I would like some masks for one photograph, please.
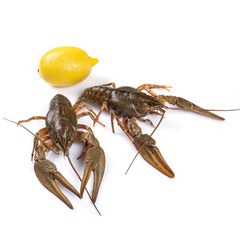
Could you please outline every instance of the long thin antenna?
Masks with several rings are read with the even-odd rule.
[[[205,109],[205,108],[202,110],[209,111],[239,111],[240,109],[222,109],[224,110],[216,109]],[[171,107],[167,107],[167,109],[174,110],[187,110],[188,112],[188,109],[183,108]]]
[[[211,111],[239,111],[240,109],[225,109],[221,110],[217,109],[206,109],[204,110]]]
[[[152,136],[161,123],[164,117],[165,112],[163,112],[163,113],[160,120],[150,135],[145,141],[138,151],[134,158],[130,164],[128,168],[125,173],[125,175],[127,174],[130,168],[138,155],[142,149],[146,144]]]
[[[38,137],[36,135],[24,126],[19,123],[15,122],[15,121],[4,118],[3,119],[5,120],[16,124],[17,125],[21,126],[23,128],[28,131],[28,132],[36,137]],[[39,138],[38,138],[39,140],[41,139]]]
[[[71,166],[74,171],[82,183],[82,179],[76,170],[69,156],[70,155],[66,155]],[[93,201],[91,196],[88,191],[86,187],[85,188],[85,189],[87,193],[95,208],[100,216],[101,216],[101,213],[100,212]]]
[[[43,142],[41,138],[40,138],[35,134],[24,126],[19,123],[12,120],[11,120],[4,118],[3,119],[5,120],[13,123],[17,125],[17,126],[21,126],[23,128],[35,137],[40,141],[41,141],[46,148],[56,153],[57,152],[53,149],[49,148],[49,146],[48,146]]]

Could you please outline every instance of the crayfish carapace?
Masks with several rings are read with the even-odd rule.
[[[78,118],[88,115],[94,120],[96,114],[91,110],[87,112],[77,113],[85,107],[89,109],[86,105],[79,105],[77,109],[74,111],[70,102],[66,97],[58,93],[50,102],[49,110],[46,116],[35,116],[25,120],[18,121],[19,124],[33,120],[41,119],[46,121],[46,127],[39,130],[36,134],[34,140],[32,156],[35,160],[34,169],[37,177],[43,185],[60,199],[68,206],[73,209],[72,205],[56,185],[55,180],[81,198],[89,178],[92,170],[94,173],[94,179],[91,199],[95,207],[95,203],[105,169],[105,157],[104,152],[89,126],[77,123]],[[80,193],[63,177],[61,173],[57,171],[56,166],[45,157],[45,152],[51,150],[56,151],[55,149],[62,151],[69,161],[74,170],[82,182],[81,186]],[[81,179],[71,162],[69,156],[69,149],[74,142],[84,143],[85,145],[83,152],[80,156],[86,155],[84,157],[86,164],[83,175],[83,179]]]
[[[134,145],[142,157],[155,168],[170,178],[174,178],[174,173],[165,161],[159,150],[155,145],[155,140],[146,134],[142,134],[141,128],[138,125],[136,120],[146,121],[153,125],[151,120],[142,118],[147,115],[154,114],[162,115],[162,120],[166,109],[178,109],[195,112],[220,120],[224,120],[224,118],[213,113],[208,110],[202,108],[183,98],[172,96],[158,95],[151,90],[155,88],[160,88],[168,90],[169,86],[150,84],[143,84],[137,88],[133,88],[128,86],[116,88],[114,82],[100,86],[96,86],[86,89],[73,106],[74,109],[85,103],[93,103],[98,104],[101,108],[94,122],[97,122],[101,113],[105,110],[109,111],[111,115],[111,120],[112,130],[114,134],[114,119],[116,119],[118,124]],[[174,108],[168,107],[165,103],[178,106],[178,108],[172,107]],[[147,93],[142,92],[144,89]]]

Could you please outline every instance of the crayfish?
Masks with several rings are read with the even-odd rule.
[[[19,121],[17,124],[25,128],[21,123],[39,119],[46,121],[46,127],[39,130],[35,135],[32,154],[32,160],[34,156],[34,169],[37,177],[42,184],[51,192],[64,202],[68,207],[73,208],[71,203],[58,187],[55,181],[56,180],[63,186],[80,198],[83,196],[84,190],[86,190],[96,209],[100,213],[96,207],[95,203],[103,176],[105,168],[105,157],[104,152],[94,134],[92,130],[89,126],[77,123],[77,119],[88,115],[93,121],[93,125],[97,123],[104,125],[98,120],[104,109],[111,113],[111,124],[113,133],[115,132],[114,127],[114,119],[116,119],[118,124],[123,131],[134,145],[138,152],[148,163],[168,177],[173,178],[175,174],[168,165],[157,147],[152,135],[161,122],[167,109],[178,110],[184,110],[198,113],[220,120],[224,120],[224,118],[213,113],[209,110],[202,108],[183,98],[174,96],[158,95],[151,90],[155,88],[160,88],[168,90],[168,86],[162,85],[146,84],[142,85],[137,88],[127,87],[122,87],[116,88],[114,83],[98,86],[86,89],[73,106],[65,96],[58,94],[51,100],[48,112],[46,116],[35,116],[28,119]],[[51,151],[58,153],[60,150],[67,157],[73,169],[82,183],[79,192],[67,181],[52,162],[46,159],[46,152]],[[74,142],[78,142],[86,144],[79,158],[85,155],[84,159],[86,164],[82,180],[74,167],[69,157],[69,149]],[[143,134],[136,120],[147,122],[154,126],[151,120],[143,118],[151,114],[161,115],[161,119],[151,135]],[[94,174],[94,181],[93,185],[92,196],[87,191],[86,186],[92,170]],[[86,103],[97,103],[101,108],[97,115]],[[84,108],[87,108],[87,112],[77,113]],[[166,103],[178,106],[176,107],[168,107]],[[235,111],[240,109],[231,109]],[[144,89],[147,93],[142,92]]]
[[[95,119],[94,112],[87,106],[83,104],[74,111],[70,102],[66,97],[58,93],[50,102],[49,110],[46,116],[35,116],[25,120],[18,121],[18,125],[22,126],[21,123],[28,122],[32,120],[45,120],[46,123],[46,127],[39,130],[36,134],[34,140],[32,155],[35,161],[34,168],[36,175],[40,182],[51,192],[64,202],[68,207],[73,208],[71,203],[58,187],[54,180],[56,180],[64,187],[71,191],[78,197],[82,198],[84,190],[89,179],[92,170],[94,173],[94,178],[92,196],[89,196],[96,209],[95,203],[103,176],[105,168],[105,156],[104,152],[89,126],[77,123],[77,119],[89,115],[94,121]],[[51,150],[58,153],[55,149],[62,152],[68,159],[75,172],[82,182],[80,190],[80,193],[67,181],[52,162],[46,159],[45,153]],[[83,180],[78,174],[71,162],[69,156],[69,149],[74,142],[78,142],[86,144],[80,157],[85,155],[84,159],[86,164],[83,175]],[[85,107],[90,111],[76,114]],[[80,131],[80,129],[87,130],[85,131]]]
[[[170,86],[150,84],[143,84],[137,88],[133,88],[128,86],[120,87],[116,88],[114,83],[110,83],[104,85],[91,87],[85,90],[73,106],[73,108],[77,108],[84,103],[93,103],[98,104],[101,108],[94,122],[95,124],[97,122],[101,113],[105,110],[109,111],[111,115],[111,124],[113,133],[115,132],[114,127],[114,119],[116,119],[117,123],[133,144],[143,158],[154,167],[165,175],[171,178],[174,178],[174,173],[165,161],[159,150],[155,145],[155,140],[150,136],[146,134],[142,134],[141,128],[138,125],[136,120],[145,121],[153,125],[152,121],[149,119],[144,119],[145,115],[154,114],[161,115],[162,117],[159,124],[163,118],[166,109],[183,110],[195,112],[220,120],[225,120],[224,118],[213,113],[208,110],[204,109],[185,99],[180,97],[172,96],[158,95],[151,90],[155,88],[160,88],[169,90]],[[165,103],[178,106],[172,108],[167,106]],[[142,92],[144,89],[147,93]]]

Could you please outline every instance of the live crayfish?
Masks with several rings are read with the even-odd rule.
[[[105,168],[105,157],[103,149],[101,148],[90,127],[76,122],[78,118],[88,115],[94,120],[95,118],[91,112],[84,112],[77,114],[75,114],[85,107],[89,109],[86,105],[79,105],[77,109],[74,111],[70,102],[65,96],[58,94],[50,101],[49,110],[46,117],[40,116],[35,116],[28,119],[19,121],[18,124],[39,119],[45,120],[46,124],[46,127],[39,130],[34,139],[32,158],[35,152],[34,161],[35,159],[34,169],[38,179],[45,187],[59,198],[68,206],[73,209],[72,205],[59,189],[54,181],[56,180],[65,187],[81,198],[83,194],[86,185],[90,176],[92,170],[94,173],[94,179],[92,195],[91,199],[94,205],[96,200],[104,172]],[[73,142],[82,142],[86,144],[81,155],[85,154],[85,158],[86,165],[84,171],[82,182],[81,186],[80,193],[57,171],[56,167],[53,163],[46,159],[45,152],[51,150],[55,151],[55,148],[62,151],[65,156],[67,156],[72,166],[69,156],[69,150]],[[79,129],[87,130],[87,132],[79,131]]]
[[[155,94],[151,89],[160,88],[168,90],[169,87],[164,85],[144,84],[137,88],[133,88],[128,86],[120,87],[116,88],[114,83],[110,83],[104,85],[91,87],[85,90],[74,105],[73,108],[76,108],[84,103],[93,103],[98,104],[101,108],[94,122],[98,121],[100,114],[105,110],[109,111],[111,115],[111,124],[113,133],[115,132],[114,127],[114,118],[116,118],[118,124],[134,145],[143,158],[155,168],[170,178],[174,178],[174,173],[165,161],[159,150],[155,145],[155,140],[146,134],[142,134],[141,129],[137,124],[136,119],[149,122],[153,126],[151,120],[142,118],[149,114],[158,114],[164,116],[165,112],[165,109],[178,109],[195,112],[220,120],[224,120],[224,118],[213,113],[208,110],[204,109],[185,99],[180,97],[160,95]],[[172,108],[165,105],[166,101],[169,104],[178,106],[178,108]],[[146,90],[148,94],[141,91]]]
[[[148,163],[168,177],[173,178],[174,174],[166,162],[155,144],[155,140],[149,134],[143,134],[136,120],[146,121],[153,125],[151,120],[142,118],[149,114],[157,114],[162,116],[158,126],[163,119],[166,109],[180,109],[195,112],[220,120],[224,120],[224,118],[198,106],[187,100],[179,97],[173,96],[156,95],[151,89],[156,88],[168,89],[169,87],[162,85],[144,84],[136,89],[131,87],[122,87],[116,88],[113,83],[105,85],[92,87],[85,90],[74,105],[72,106],[68,99],[62,95],[58,94],[51,100],[49,110],[46,117],[40,116],[32,117],[26,120],[22,120],[18,122],[22,127],[21,123],[39,119],[45,120],[47,126],[39,130],[35,136],[33,145],[32,158],[35,160],[34,169],[38,179],[45,187],[65,203],[68,207],[73,208],[66,196],[61,192],[54,180],[56,180],[65,187],[81,199],[92,170],[94,173],[94,179],[92,195],[91,199],[96,209],[95,203],[103,176],[105,167],[105,156],[103,151],[89,126],[77,123],[77,119],[88,115],[93,120],[93,124],[98,123],[102,124],[98,120],[100,115],[104,109],[110,112],[111,116],[112,131],[114,132],[114,118],[116,118],[118,124],[134,145],[140,154]],[[56,148],[62,151],[65,156],[67,156],[70,163],[82,182],[81,187],[79,192],[65,179],[52,162],[46,159],[45,153],[51,150],[56,152]],[[69,150],[73,142],[80,142],[86,144],[80,157],[84,155],[86,164],[82,180],[69,159]],[[85,102],[96,103],[102,107],[97,115]],[[179,108],[172,108],[165,105],[166,102]],[[88,108],[88,112],[77,113],[84,108]],[[146,90],[150,95],[142,92],[142,90]],[[80,131],[81,128],[86,131]]]

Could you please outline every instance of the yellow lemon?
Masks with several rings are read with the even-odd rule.
[[[64,47],[60,47],[52,49],[42,56],[39,66],[39,71],[40,77],[50,84],[54,86],[61,87],[73,85],[85,79],[90,73],[92,68],[98,61],[98,59],[89,57],[85,51],[76,47],[66,46]]]

